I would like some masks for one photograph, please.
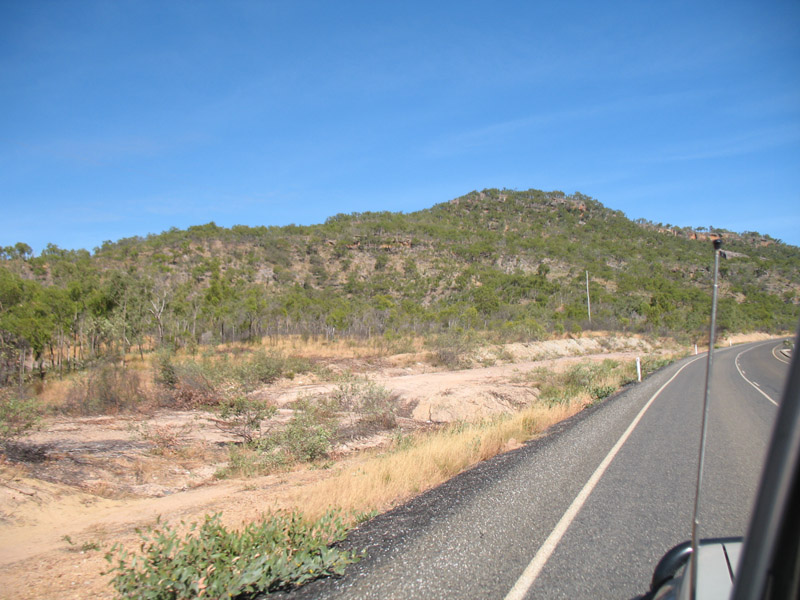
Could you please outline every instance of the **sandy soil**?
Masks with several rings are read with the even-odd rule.
[[[46,428],[22,440],[17,461],[6,461],[0,469],[0,596],[4,598],[107,598],[113,596],[101,572],[108,566],[103,557],[115,542],[136,546],[134,528],[151,524],[160,516],[168,521],[197,520],[210,513],[222,512],[226,523],[237,524],[257,519],[268,510],[289,507],[293,490],[332,475],[338,468],[361,459],[358,450],[383,442],[379,435],[336,448],[337,463],[328,470],[301,468],[291,472],[244,480],[218,481],[213,475],[227,460],[225,444],[234,438],[216,426],[210,413],[161,412],[145,417],[58,418],[47,423]],[[525,373],[538,368],[560,370],[577,361],[630,358],[667,351],[639,338],[596,337],[510,345],[482,350],[474,357],[482,367],[453,371],[436,371],[418,355],[398,355],[375,362],[352,360],[345,366],[349,371],[370,378],[390,390],[398,403],[403,428],[407,429],[513,411],[535,399],[538,391],[526,382]],[[282,381],[258,392],[280,406],[284,419],[293,400],[333,389],[334,384],[299,377],[292,381]]]

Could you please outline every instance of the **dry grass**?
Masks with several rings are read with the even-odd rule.
[[[82,375],[78,373],[67,375],[62,379],[51,378],[47,380],[38,396],[38,400],[41,402],[41,406],[45,408],[52,408],[61,407],[75,383]]]
[[[516,413],[474,423],[457,423],[439,431],[397,440],[389,452],[364,456],[359,462],[345,467],[331,476],[310,486],[296,490],[289,503],[311,516],[317,516],[334,507],[355,513],[386,510],[440,484],[477,463],[519,446],[601,398],[617,390],[626,383],[635,379],[635,361],[607,361],[600,364],[585,362],[568,365],[563,371],[535,370],[521,376],[524,380],[536,381],[544,388],[550,388],[558,394],[543,394],[542,400]]]
[[[161,465],[152,460],[148,460],[143,458],[139,458],[134,461],[132,467],[126,465],[126,467],[132,474],[136,484],[144,484],[156,480],[161,470]]]
[[[332,359],[360,359],[380,357],[399,352],[421,352],[424,348],[424,340],[420,338],[411,338],[395,341],[388,341],[382,337],[377,336],[367,340],[357,339],[337,339],[329,340],[322,336],[318,337],[312,337],[295,335],[275,338],[265,337],[262,342],[263,347],[272,351],[277,351],[303,358]]]
[[[96,367],[86,370],[65,374],[62,379],[53,373],[35,392],[40,406],[46,411],[53,409],[62,409],[72,393],[74,395],[75,388],[85,385],[87,378],[96,372]],[[139,360],[126,363],[126,372],[138,374],[138,391],[144,401],[157,397],[158,389],[153,380],[152,371],[149,360],[143,362]]]
[[[532,406],[512,416],[471,424],[457,424],[436,432],[399,440],[390,452],[366,456],[360,461],[311,486],[298,489],[289,500],[289,505],[297,507],[310,517],[322,515],[333,507],[355,513],[386,510],[440,484],[479,462],[516,447],[538,435],[549,427],[578,412],[583,405],[576,403],[548,407],[543,405]]]

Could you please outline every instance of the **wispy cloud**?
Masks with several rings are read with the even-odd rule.
[[[234,195],[225,193],[200,192],[196,193],[183,191],[179,193],[144,199],[140,204],[142,211],[148,214],[171,217],[189,217],[202,220],[212,220],[231,217],[256,208],[280,203],[278,199],[273,199],[266,195]]]
[[[543,131],[569,123],[576,123],[607,118],[611,116],[635,112],[650,112],[672,106],[695,102],[708,92],[679,92],[620,98],[604,102],[588,103],[565,109],[545,111],[516,119],[498,122],[437,138],[422,149],[427,158],[440,158],[467,153],[474,150],[499,144],[513,136],[528,135],[537,131]]]
[[[540,129],[551,127],[565,121],[589,118],[603,111],[602,107],[594,106],[534,115],[506,121],[499,122],[441,137],[428,144],[423,150],[424,155],[430,158],[439,158],[461,154],[480,148],[497,144],[513,135],[519,135]]]
[[[201,137],[194,135],[167,139],[161,139],[157,136],[121,135],[115,137],[101,138],[66,138],[21,144],[17,146],[21,153],[40,158],[43,157],[86,166],[101,166],[133,158],[151,158],[162,155],[184,145],[192,145],[202,141]]]
[[[29,144],[22,148],[31,154],[53,158],[58,160],[95,166],[114,162],[120,159],[135,156],[152,156],[158,153],[161,147],[155,140],[141,137],[102,139],[67,139],[53,140],[38,144]]]
[[[667,146],[659,155],[643,159],[645,163],[656,163],[705,160],[750,154],[800,142],[800,127],[776,127],[749,131],[744,133],[710,139],[689,140],[683,144]]]

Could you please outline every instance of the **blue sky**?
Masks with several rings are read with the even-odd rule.
[[[111,240],[215,221],[219,226],[316,224],[337,213],[417,210],[488,187],[579,191],[628,216],[672,224],[758,231],[800,246],[800,1],[743,2],[474,2],[146,1],[0,1],[0,246],[25,241],[38,253],[49,242],[64,248],[92,248]]]

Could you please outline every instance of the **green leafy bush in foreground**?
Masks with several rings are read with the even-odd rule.
[[[117,543],[105,557],[112,565],[107,574],[114,574],[111,582],[121,598],[138,598],[155,600],[201,598],[252,598],[256,595],[293,587],[323,576],[342,573],[347,565],[360,559],[353,553],[329,545],[344,538],[346,528],[338,512],[330,512],[317,521],[310,521],[297,512],[274,514],[260,522],[248,525],[242,531],[228,530],[221,523],[219,514],[207,516],[202,525],[192,524],[187,531],[183,522],[178,529],[159,522],[155,527],[138,532],[142,539],[140,555],[127,550]]]

